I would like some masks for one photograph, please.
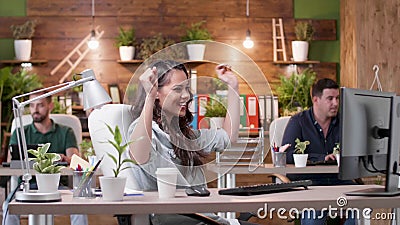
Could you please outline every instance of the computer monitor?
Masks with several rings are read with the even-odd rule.
[[[339,178],[345,180],[360,178],[381,174],[386,174],[385,187],[369,189],[346,193],[348,195],[389,196],[400,194],[398,187],[399,175],[398,167],[399,162],[400,122],[400,98],[393,93],[347,88],[341,88],[340,97],[340,123],[341,137],[340,146],[341,148],[340,157]]]

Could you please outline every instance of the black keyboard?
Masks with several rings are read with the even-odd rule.
[[[329,160],[325,161],[307,161],[307,166],[325,165],[329,166],[330,165],[337,165],[337,160]]]
[[[304,189],[308,189],[308,186],[312,184],[312,180],[302,180],[298,181],[294,181],[282,183],[274,183],[262,184],[246,186],[235,187],[233,188],[222,189],[217,192],[221,195],[255,195],[272,193],[290,191],[299,190],[298,187],[303,187]]]

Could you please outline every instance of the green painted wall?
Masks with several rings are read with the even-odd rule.
[[[337,22],[337,40],[333,41],[312,41],[309,54],[310,59],[318,60],[322,62],[334,62],[339,63],[340,61],[340,11],[340,0],[294,0],[294,17],[297,18],[326,19],[335,19]]]
[[[1,17],[16,16],[26,16],[26,0],[0,0],[0,15]],[[0,38],[0,60],[6,60],[14,58],[13,39]]]

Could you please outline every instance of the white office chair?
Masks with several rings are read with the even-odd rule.
[[[106,124],[113,128],[118,125],[122,135],[123,143],[127,143],[129,141],[128,132],[129,125],[134,121],[131,114],[131,106],[122,104],[107,104],[98,109],[93,110],[88,118],[88,126],[93,148],[98,159],[105,155],[100,165],[101,170],[104,176],[114,176],[112,169],[116,167],[114,163],[105,153],[109,153],[118,158],[118,155],[114,148],[106,140],[112,140],[113,136],[106,126]],[[126,188],[137,190],[139,187],[134,179],[133,170],[128,169],[121,171],[120,176],[127,178]],[[126,151],[122,159],[129,158],[129,151]]]
[[[117,125],[120,129],[122,135],[123,143],[125,143],[129,140],[128,131],[129,126],[133,121],[131,113],[131,106],[122,104],[107,104],[98,109],[94,109],[90,114],[88,118],[88,127],[93,147],[98,160],[105,155],[100,165],[100,168],[104,176],[114,176],[112,169],[116,167],[114,163],[105,153],[109,153],[117,157],[117,154],[109,143],[105,143],[108,139],[112,140],[113,136],[107,128],[106,124],[113,128]],[[139,186],[134,178],[133,171],[129,169],[120,172],[120,176],[127,178],[126,188],[131,189],[138,190]],[[150,223],[148,215],[136,215],[133,219],[135,224],[148,224]],[[123,156],[123,159],[130,157],[127,150]],[[123,217],[118,217],[119,221],[125,221],[128,219]],[[120,223],[124,225],[124,222]]]
[[[274,152],[272,148],[274,144],[277,146],[281,146],[282,144],[282,140],[285,129],[288,122],[290,118],[290,116],[286,116],[284,117],[280,117],[276,119],[273,120],[270,125],[269,130],[270,148],[271,156],[272,160],[274,156]],[[272,175],[277,177],[276,183],[285,182],[291,181],[287,178],[288,177],[279,174],[276,174]]]
[[[283,135],[287,124],[290,118],[290,116],[286,116],[284,117],[280,117],[272,121],[269,128],[270,146],[274,146],[274,142],[277,146],[281,146],[283,144],[282,141]]]

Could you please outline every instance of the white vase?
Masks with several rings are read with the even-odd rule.
[[[308,55],[309,43],[306,41],[292,41],[292,47],[293,61],[299,62],[303,61],[307,61],[308,57]]]
[[[295,167],[306,167],[307,164],[308,154],[293,154],[294,161],[295,165]]]
[[[102,196],[103,200],[108,201],[121,201],[123,200],[125,184],[126,184],[126,177],[112,177],[100,176],[99,179],[102,192]]]
[[[188,44],[187,47],[189,59],[190,60],[196,61],[200,61],[204,59],[205,45],[203,44]]]
[[[222,128],[224,121],[225,117],[210,117],[210,128],[213,129],[218,129]]]
[[[32,40],[14,40],[14,47],[16,59],[19,60],[25,61],[30,60],[31,56],[32,42]]]
[[[60,179],[60,173],[52,174],[40,174],[40,173],[35,175],[36,177],[38,188],[38,192],[43,193],[48,193],[57,192],[58,190],[59,183]]]
[[[128,61],[133,59],[135,54],[135,47],[131,46],[120,46],[119,49],[120,59],[123,61]]]
[[[335,154],[335,155],[337,162],[338,168],[340,165],[340,154]]]

